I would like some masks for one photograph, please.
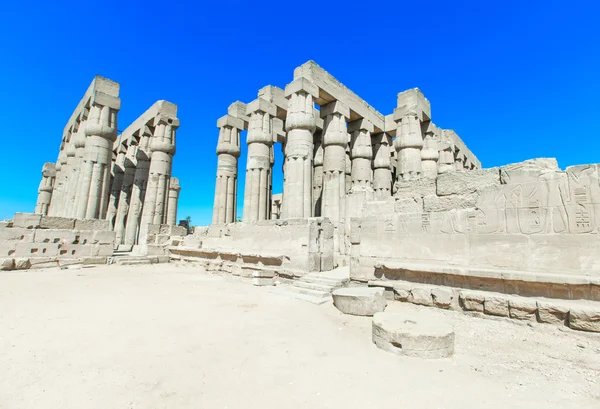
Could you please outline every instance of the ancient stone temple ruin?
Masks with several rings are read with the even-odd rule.
[[[274,280],[295,280],[284,292],[318,303],[329,299],[331,290],[349,280],[355,285],[385,288],[387,297],[424,305],[480,312],[493,315],[566,324],[574,328],[600,331],[600,314],[562,305],[558,300],[600,300],[600,184],[598,164],[559,168],[555,159],[537,159],[486,170],[454,130],[434,124],[434,111],[429,101],[418,88],[400,92],[393,113],[380,113],[312,61],[296,68],[290,83],[281,88],[269,85],[259,90],[256,99],[248,103],[234,102],[218,121],[216,184],[212,225],[183,240],[184,245],[170,248],[172,258],[203,261],[206,269],[254,278],[256,285],[272,285]],[[238,192],[240,143],[247,145],[244,193]],[[276,188],[283,193],[273,194],[272,177],[274,166],[283,166],[283,186]],[[279,142],[284,156],[283,164],[274,164],[274,151]],[[243,197],[241,222],[236,222],[237,197]],[[333,269],[349,271],[345,279],[325,273]]]
[[[34,214],[18,213],[11,224],[2,230],[8,241],[2,243],[5,255],[30,259],[20,264],[27,266],[32,264],[51,265],[66,259],[105,263],[115,249],[130,251],[134,248],[138,254],[154,254],[164,256],[164,248],[155,241],[166,242],[172,233],[182,231],[176,225],[178,199],[180,188],[179,181],[171,175],[173,157],[175,153],[175,136],[179,123],[176,105],[164,100],[158,101],[119,134],[117,119],[121,104],[119,96],[120,84],[97,75],[90,85],[65,126],[56,163],[44,163]],[[18,261],[7,261],[9,266]]]
[[[394,112],[380,113],[311,60],[295,69],[289,83],[280,88],[269,84],[259,90],[255,101],[232,103],[217,122],[216,144],[217,164],[212,224],[187,235],[186,228],[175,226],[180,185],[171,173],[178,122],[176,105],[160,100],[119,134],[116,119],[120,107],[119,84],[97,76],[66,125],[57,162],[44,164],[35,214],[18,213],[0,229],[4,269],[71,262],[115,262],[123,252],[158,261],[194,261],[208,271],[251,278],[256,285],[278,285],[272,290],[320,304],[331,299],[332,290],[341,286],[373,287],[378,291],[350,291],[334,293],[337,307],[362,314],[386,307],[382,299],[372,299],[359,308],[348,303],[362,297],[380,297],[435,307],[564,325],[576,329],[600,332],[600,310],[593,301],[600,301],[600,181],[598,164],[573,166],[561,171],[555,159],[541,158],[486,170],[449,124],[435,124],[433,106],[418,88],[399,92]],[[246,172],[239,170],[242,142],[247,145]],[[283,169],[283,186],[273,186],[273,169]],[[283,163],[275,163],[277,148],[283,153]]]

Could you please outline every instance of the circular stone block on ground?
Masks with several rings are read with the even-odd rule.
[[[455,338],[453,328],[449,325],[438,321],[432,317],[422,316],[414,317],[406,313],[392,312],[379,312],[374,315],[372,326],[372,340],[380,348],[388,352],[406,356],[432,359],[449,357],[453,355]]]
[[[384,288],[362,287],[350,287],[333,290],[332,294],[333,302],[336,308],[345,314],[364,316],[371,316],[376,313],[384,310],[387,304],[387,301],[384,296]]]

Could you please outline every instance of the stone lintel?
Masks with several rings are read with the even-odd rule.
[[[429,121],[431,117],[431,112],[430,103],[418,88],[413,88],[399,93],[397,99],[397,107],[394,111],[394,119],[397,123],[399,121],[408,114],[415,113],[421,122]]]
[[[385,120],[384,127],[383,131],[391,135],[391,136],[395,136],[396,135],[397,125],[396,121],[394,119],[394,114],[390,114],[385,116]]]
[[[217,127],[220,128],[227,126],[229,126],[242,130],[244,129],[244,122],[242,119],[236,118],[230,115],[226,115],[218,119],[217,123]]]
[[[250,115],[255,112],[259,111],[267,113],[272,116],[276,116],[276,108],[274,104],[265,99],[259,97],[246,105],[246,115]]]
[[[120,109],[120,105],[121,101],[120,98],[99,91],[95,91],[92,97],[91,103],[96,103],[103,106],[107,106],[113,109],[118,110]]]
[[[315,101],[318,105],[322,106],[335,100],[341,101],[350,109],[350,119],[355,120],[361,118],[365,118],[372,122],[377,131],[384,131],[384,116],[353,92],[313,61],[309,61],[294,70],[294,78],[305,77],[310,78],[319,89],[319,98]]]
[[[286,86],[284,92],[285,97],[288,98],[293,94],[298,92],[303,91],[311,95],[315,98],[318,98],[319,94],[319,88],[309,80],[303,77],[297,78]]]
[[[96,75],[90,84],[84,95],[73,112],[67,124],[65,125],[63,135],[67,135],[72,128],[73,130],[77,121],[85,110],[90,99],[96,91],[118,98],[120,89],[120,85],[116,82],[104,77]]]
[[[285,119],[288,107],[288,101],[285,96],[284,90],[275,86],[269,85],[260,89],[258,93],[258,97],[265,99],[275,105],[277,109],[277,117],[281,119]]]
[[[338,113],[343,115],[347,120],[350,119],[350,111],[347,105],[338,100],[336,100],[321,106],[320,113],[320,117],[323,118],[334,113]]]
[[[453,152],[458,152],[463,153],[465,157],[469,158],[470,162],[475,166],[475,168],[481,169],[481,163],[473,153],[468,148],[462,140],[456,133],[455,130],[445,129],[441,131],[442,133],[442,140],[450,144]]]
[[[371,133],[375,132],[374,131],[374,127],[373,124],[369,121],[363,118],[358,120],[354,121],[348,123],[347,131],[350,133],[359,130],[365,130]]]
[[[247,114],[247,105],[244,103],[240,101],[235,101],[235,102],[228,106],[228,114],[236,118],[242,119],[245,123],[249,122],[249,117]],[[247,123],[246,125],[246,130],[247,128]]]
[[[273,119],[272,117],[272,128],[273,142],[278,142],[282,143],[285,141],[286,133],[284,126],[284,121],[278,118],[274,117]]]

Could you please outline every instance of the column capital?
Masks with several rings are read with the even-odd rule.
[[[235,128],[239,130],[243,130],[244,128],[244,122],[242,119],[236,118],[230,115],[225,115],[217,120],[217,127],[219,128],[223,128],[227,126]]]
[[[355,131],[365,130],[371,133],[374,132],[374,128],[373,124],[369,121],[363,118],[362,118],[355,121],[349,122],[348,125],[348,132],[351,133]]]
[[[344,104],[338,100],[336,100],[323,105],[322,104],[320,111],[320,118],[324,118],[329,115],[336,113],[343,115],[346,120],[350,118],[350,112],[348,107]]]
[[[246,115],[250,115],[256,112],[263,112],[268,114],[272,116],[276,116],[276,109],[275,105],[265,99],[261,98],[258,98],[251,102],[246,105]]]
[[[319,98],[319,90],[317,86],[305,77],[299,77],[290,83],[285,87],[284,94],[286,98],[289,98],[292,94],[302,92],[309,94],[315,98]]]

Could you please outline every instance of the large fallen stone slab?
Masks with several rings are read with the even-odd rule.
[[[412,316],[408,314],[399,312],[379,312],[374,315],[372,326],[372,339],[376,346],[386,351],[399,355],[431,359],[449,357],[453,355],[454,349],[454,332],[451,326],[432,317],[427,317],[426,315]]]
[[[345,314],[364,316],[371,316],[384,310],[387,304],[384,294],[385,288],[359,287],[349,287],[347,288],[340,288],[333,291],[332,294],[334,306],[339,310]]]

